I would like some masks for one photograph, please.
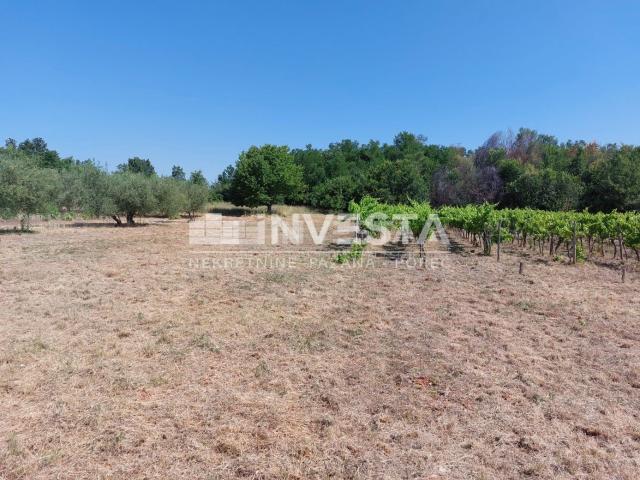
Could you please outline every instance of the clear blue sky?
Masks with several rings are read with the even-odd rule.
[[[133,154],[151,159],[160,173],[169,173],[172,163],[182,164],[187,171],[201,168],[211,180],[244,149],[253,144],[272,143],[301,147],[309,143],[323,147],[342,138],[389,141],[403,129],[426,135],[430,142],[475,147],[496,130],[527,126],[563,139],[579,139],[640,144],[640,3],[636,1],[559,0],[555,1],[482,0],[398,1],[301,0],[291,1],[97,1],[0,1],[2,20],[0,31],[0,138],[44,136],[51,148],[80,159],[92,158],[113,168]]]

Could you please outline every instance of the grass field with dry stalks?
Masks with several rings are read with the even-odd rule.
[[[279,247],[265,247],[257,255],[226,252],[227,257],[247,259],[245,264],[220,265],[212,258],[226,255],[188,246],[188,222],[147,219],[148,225],[122,229],[98,222],[64,228],[39,228],[31,235],[0,235],[0,479],[356,479],[636,478],[640,477],[640,280],[634,271],[621,283],[619,272],[593,263],[568,266],[504,250],[500,264],[462,244],[423,268],[413,268],[372,249],[361,266],[334,264],[329,247],[325,256],[306,252],[278,254]],[[256,257],[293,257],[286,265],[255,262]],[[517,274],[520,260],[526,262],[524,275]]]

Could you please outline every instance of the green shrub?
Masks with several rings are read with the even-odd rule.
[[[339,264],[342,264],[350,262],[359,260],[362,256],[366,246],[366,244],[358,243],[353,243],[349,251],[340,253],[335,257],[334,261]]]

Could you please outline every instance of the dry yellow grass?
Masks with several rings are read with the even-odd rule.
[[[438,268],[416,269],[397,268],[382,256],[366,268],[337,267],[329,262],[310,268],[302,251],[289,268],[198,268],[187,241],[187,222],[150,220],[151,225],[134,228],[89,227],[40,230],[32,235],[2,235],[0,246],[0,479],[100,478],[269,479],[380,478],[637,478],[640,471],[640,290],[635,272],[622,285],[616,271],[591,264],[570,267],[528,259],[524,277],[517,274],[518,256],[505,252],[502,262],[468,253],[444,254]]]

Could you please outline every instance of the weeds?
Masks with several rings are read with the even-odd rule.
[[[10,455],[17,456],[22,456],[22,451],[19,445],[18,439],[16,433],[10,433],[6,440],[7,448]]]
[[[366,244],[357,243],[353,243],[349,251],[340,253],[335,256],[334,261],[339,264],[344,264],[350,262],[359,260],[362,257]]]
[[[203,333],[196,336],[191,340],[191,345],[200,349],[216,353],[220,351],[219,347],[213,342],[209,336]]]
[[[265,376],[269,374],[270,370],[268,366],[264,360],[261,360],[255,368],[254,370],[254,374],[256,378],[260,378]]]

